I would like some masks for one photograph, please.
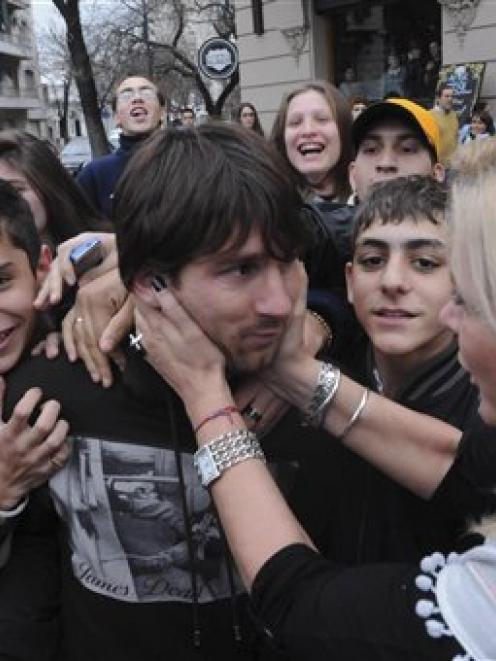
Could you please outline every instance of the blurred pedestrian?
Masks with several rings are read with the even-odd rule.
[[[262,128],[256,108],[252,103],[248,102],[241,103],[236,112],[235,121],[237,122],[247,129],[253,130],[260,135],[264,137],[264,132]]]

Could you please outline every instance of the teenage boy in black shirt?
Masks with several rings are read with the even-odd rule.
[[[375,185],[357,213],[353,239],[353,257],[346,267],[348,299],[364,332],[345,353],[343,367],[362,383],[413,410],[431,415],[464,430],[477,411],[479,394],[457,359],[457,344],[453,333],[439,321],[439,313],[451,296],[452,288],[448,264],[447,223],[445,216],[446,194],[443,186],[430,177],[413,176],[394,179],[387,183]],[[293,504],[297,512],[307,523],[307,530],[321,551],[329,558],[349,564],[414,560],[433,549],[452,550],[466,527],[466,519],[429,501],[424,501],[337,442],[327,445],[328,461],[304,463]]]

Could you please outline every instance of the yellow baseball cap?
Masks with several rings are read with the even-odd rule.
[[[394,118],[404,121],[413,126],[424,139],[433,152],[435,159],[439,160],[440,144],[440,133],[436,121],[429,111],[414,102],[404,98],[391,98],[373,104],[360,114],[353,124],[352,132],[355,149],[357,149],[369,131],[372,125],[385,118]]]

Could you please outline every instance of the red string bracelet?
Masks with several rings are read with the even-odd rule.
[[[231,424],[233,424],[232,413],[239,413],[238,407],[231,405],[217,410],[203,419],[194,429],[195,434],[207,423],[217,418],[222,417],[228,417]]]

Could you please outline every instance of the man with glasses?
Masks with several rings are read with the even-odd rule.
[[[165,99],[155,84],[145,77],[137,76],[132,76],[124,79],[116,87],[112,99],[112,106],[116,126],[120,128],[119,147],[115,152],[91,161],[80,173],[76,179],[90,199],[96,209],[100,210],[105,217],[110,218],[111,214],[113,192],[129,158],[134,149],[160,125],[165,104]]]

